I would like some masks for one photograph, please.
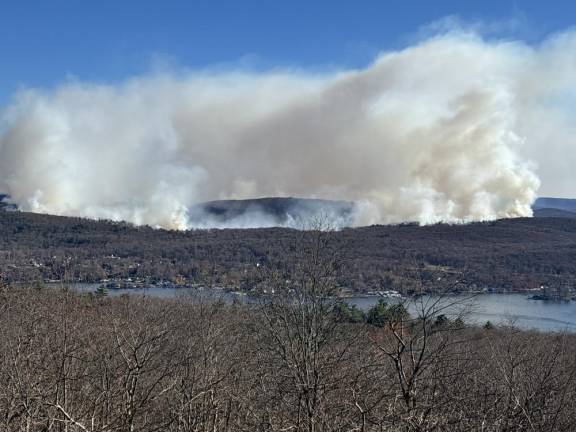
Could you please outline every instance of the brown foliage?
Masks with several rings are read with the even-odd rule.
[[[309,297],[300,303],[288,302],[288,296],[256,305],[228,305],[199,297],[163,300],[140,297],[102,298],[82,296],[63,290],[0,289],[0,430],[5,431],[370,431],[570,431],[576,429],[576,335],[525,332],[510,328],[483,330],[475,328],[434,328],[431,314],[400,326],[378,329],[378,339],[366,324],[345,324],[332,322],[329,302]],[[314,288],[323,289],[320,278]],[[313,289],[307,277],[306,290]]]

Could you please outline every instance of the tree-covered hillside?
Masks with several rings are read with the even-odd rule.
[[[261,268],[275,268],[288,274],[303,244],[309,240],[310,233],[285,228],[175,231],[160,230],[147,227],[135,227],[129,224],[17,212],[0,212],[0,267],[6,281],[43,280],[50,279],[91,282],[107,279],[171,280],[183,283],[205,283],[208,275],[211,283],[232,288],[250,289]],[[329,245],[338,255],[341,268],[340,282],[342,286],[360,292],[390,288],[406,292],[434,277],[466,277],[468,286],[515,290],[555,284],[574,284],[576,272],[576,219],[560,218],[528,218],[462,225],[434,225],[421,227],[413,224],[345,229],[329,234]]]

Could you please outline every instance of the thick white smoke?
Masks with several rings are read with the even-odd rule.
[[[2,114],[0,126],[0,192],[8,193],[22,210],[110,219],[181,229],[190,227],[188,209],[197,202],[215,199],[279,196],[317,197],[358,202],[355,223],[466,221],[530,215],[539,185],[532,160],[539,161],[544,146],[557,151],[570,148],[574,134],[568,118],[573,111],[576,79],[576,34],[566,33],[535,47],[518,42],[487,41],[473,34],[458,32],[435,37],[400,51],[383,53],[366,69],[320,75],[301,72],[194,72],[145,76],[112,86],[71,81],[50,92],[34,89],[19,92]],[[575,153],[551,155],[568,164]],[[556,177],[547,163],[548,177]]]

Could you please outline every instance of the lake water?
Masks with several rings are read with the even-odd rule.
[[[466,295],[440,297],[434,296],[424,296],[417,299],[404,300],[410,313],[414,315],[423,308],[435,308],[438,313],[442,313],[448,316],[455,316],[463,312],[465,321],[470,323],[483,324],[487,321],[497,324],[511,324],[524,329],[535,329],[545,331],[567,331],[576,332],[576,301],[568,302],[553,302],[528,299],[531,294],[523,293],[516,293],[504,294],[488,293],[470,296]],[[192,288],[169,288],[152,287],[141,289],[108,289],[108,296],[117,296],[126,294],[150,296],[164,298],[175,298],[200,293],[211,298],[230,301],[235,297],[243,299],[247,297],[219,290],[200,290]],[[344,299],[346,302],[363,310],[368,310],[378,301],[379,297],[352,297]],[[80,292],[93,292],[98,288],[99,284],[74,284],[73,288]],[[397,302],[397,299],[384,299],[389,303]]]
[[[486,293],[488,294],[451,296],[440,298],[433,296],[424,296],[420,298],[408,301],[408,310],[413,314],[423,308],[435,308],[439,313],[443,313],[449,316],[454,316],[463,313],[465,322],[480,324],[490,321],[494,324],[511,324],[524,329],[534,329],[546,331],[560,331],[567,330],[576,333],[576,302],[554,302],[528,299],[531,294],[521,293],[500,294],[494,293]],[[377,298],[356,297],[348,299],[348,303],[357,305],[361,309],[366,310],[373,306],[378,300]]]

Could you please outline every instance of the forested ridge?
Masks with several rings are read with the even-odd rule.
[[[188,261],[200,280],[221,283],[231,267],[223,257],[256,270],[242,274],[243,284],[252,287],[252,301],[225,303],[201,290],[185,290],[175,299],[159,299],[136,294],[109,298],[105,289],[80,295],[63,284],[59,290],[38,284],[15,284],[5,278],[12,270],[26,271],[10,263],[0,283],[0,430],[10,432],[232,432],[310,432],[555,431],[572,432],[576,427],[576,336],[566,333],[543,333],[517,330],[512,322],[496,326],[488,322],[480,326],[468,324],[472,296],[450,296],[455,288],[471,289],[470,271],[461,266],[425,262],[427,254],[455,244],[451,253],[476,257],[483,251],[506,244],[508,249],[524,247],[533,254],[544,239],[544,251],[572,247],[576,226],[561,220],[511,220],[464,226],[417,226],[375,227],[339,231],[245,230],[170,232],[123,224],[8,212],[2,218],[3,245],[13,264],[20,253],[40,273],[49,266],[26,253],[47,251],[63,276],[76,275],[84,260],[90,259],[104,271],[108,262],[118,262],[117,271],[159,263],[158,271],[167,271]],[[344,282],[352,283],[367,267],[353,267],[352,253],[375,263],[397,261],[388,277],[419,291],[435,291],[449,295],[411,296],[390,304],[383,298],[365,313],[336,297]],[[206,269],[181,251],[202,251]]]
[[[170,231],[145,227],[136,227],[126,223],[53,216],[11,211],[0,211],[0,266],[7,282],[58,280],[96,282],[106,279],[121,280],[131,279],[149,282],[170,281],[187,284],[205,283],[208,277],[211,284],[236,289],[252,289],[260,267],[272,267],[289,273],[309,233],[285,228]],[[406,292],[413,290],[415,280],[428,279],[444,275],[466,275],[468,288],[492,288],[502,290],[515,290],[538,287],[542,285],[573,285],[576,273],[576,218],[523,218],[462,225],[439,224],[422,227],[412,224],[345,229],[330,234],[330,246],[339,252],[342,269],[339,285],[358,292],[393,288]]]

